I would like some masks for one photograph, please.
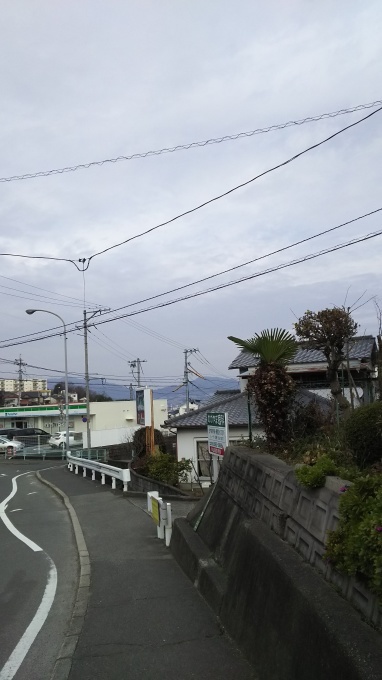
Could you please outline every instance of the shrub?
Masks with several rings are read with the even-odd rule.
[[[326,559],[330,560],[338,570],[357,577],[365,581],[369,588],[382,599],[382,475],[368,475],[357,479],[354,483],[343,495],[340,500],[340,517],[337,529],[329,534],[326,552]]]
[[[375,402],[375,403],[363,406],[352,412],[344,424],[344,430],[345,440],[352,452],[356,463],[362,468],[377,462],[381,460],[382,452],[382,402]]]
[[[305,465],[295,470],[296,477],[301,485],[315,488],[323,486],[327,475],[332,475],[337,473],[337,468],[334,462],[327,455],[322,455],[317,461],[315,465]]]
[[[164,483],[176,486],[181,482],[186,482],[188,478],[188,474],[191,470],[191,462],[188,460],[177,461],[173,456],[165,453],[161,453],[154,456],[150,456],[147,466],[147,476]]]

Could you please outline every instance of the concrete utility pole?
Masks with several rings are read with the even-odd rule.
[[[189,412],[189,404],[190,400],[189,393],[189,365],[188,358],[192,353],[196,353],[200,350],[194,348],[192,349],[185,349],[184,352],[185,357],[184,364],[184,384],[186,388],[186,412]]]
[[[26,363],[22,361],[21,355],[20,355],[18,360],[13,361],[18,367],[18,393],[19,407],[21,403],[21,396],[23,389],[23,366],[24,366],[28,365]]]
[[[129,397],[132,402],[134,399],[134,392],[132,383],[130,383],[129,388]]]
[[[98,314],[109,310],[105,309],[99,309],[92,313],[90,317],[87,317],[87,311],[83,309],[83,318],[84,344],[85,366],[85,379],[86,401],[86,419],[87,441],[87,448],[90,449],[91,447],[91,440],[90,417],[90,400],[89,377],[88,345],[88,321]]]
[[[132,370],[132,373],[136,368],[137,370],[137,385],[139,389],[141,386],[141,364],[147,362],[147,360],[143,360],[139,358],[136,359],[128,362]],[[133,376],[135,377],[134,374],[133,372]]]
[[[85,374],[86,406],[86,419],[87,441],[87,449],[89,450],[91,447],[90,415],[90,401],[89,378],[88,351],[88,340],[87,313],[85,309],[83,312],[84,321],[83,325],[84,331],[84,344],[85,366]]]

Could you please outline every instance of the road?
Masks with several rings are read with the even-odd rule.
[[[35,470],[62,465],[61,461],[27,461],[13,460],[0,463],[0,572],[1,576],[0,593],[0,680],[49,680],[71,615],[78,582],[78,558],[72,534],[71,524],[65,507],[56,494],[37,480]]]

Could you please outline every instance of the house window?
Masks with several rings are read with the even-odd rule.
[[[208,452],[208,441],[196,441],[197,449],[197,459],[198,469],[197,469],[199,477],[204,477],[211,478],[211,461],[210,456]]]

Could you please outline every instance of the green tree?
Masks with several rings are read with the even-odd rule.
[[[327,369],[326,376],[334,399],[342,410],[348,409],[350,405],[347,399],[343,396],[340,385],[338,373],[339,368],[346,358],[345,352],[347,344],[357,331],[358,325],[352,318],[349,312],[342,308],[328,308],[315,313],[309,310],[294,324],[297,336],[301,340],[306,341],[306,346],[323,352],[327,361]]]
[[[254,396],[258,411],[260,421],[264,428],[268,444],[271,448],[279,443],[288,439],[290,431],[289,424],[289,417],[295,389],[295,383],[288,374],[286,368],[287,362],[291,360],[296,352],[297,346],[295,338],[285,330],[279,329],[264,330],[261,334],[256,334],[252,339],[244,340],[232,336],[228,338],[244,350],[258,357],[259,364],[255,372],[248,380],[248,390]]]

